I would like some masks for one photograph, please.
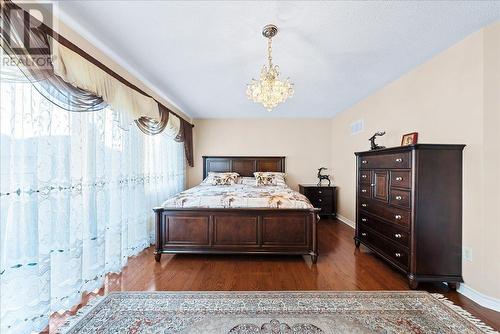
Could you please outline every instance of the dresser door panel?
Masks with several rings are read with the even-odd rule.
[[[380,201],[387,203],[389,199],[389,172],[387,171],[375,171],[374,173],[373,194],[373,198]]]

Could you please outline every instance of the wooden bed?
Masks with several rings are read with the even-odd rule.
[[[213,253],[240,254],[273,254],[296,255],[310,255],[313,263],[317,262],[317,214],[320,209],[284,209],[252,208],[166,208],[159,207],[154,209],[156,216],[156,241],[155,260],[159,262],[163,253],[194,253],[209,254]],[[253,176],[254,171],[273,172],[285,172],[285,157],[255,157],[203,156],[203,179],[207,176],[209,172],[236,172],[243,176]]]

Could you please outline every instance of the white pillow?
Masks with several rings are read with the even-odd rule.
[[[255,177],[239,177],[238,180],[238,184],[247,185],[255,186],[256,185],[256,181]]]

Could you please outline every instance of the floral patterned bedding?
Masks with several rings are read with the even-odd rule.
[[[184,191],[164,202],[162,206],[165,208],[274,208],[281,209],[286,208],[305,209],[314,208],[305,196],[293,190],[287,186],[260,186],[245,184],[221,185],[212,185],[203,183],[199,185]]]

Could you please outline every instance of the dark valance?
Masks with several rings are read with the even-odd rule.
[[[189,166],[194,166],[193,145],[193,126],[187,122],[181,120],[181,127],[179,133],[175,139],[177,141],[182,142],[184,143],[185,155],[187,161]]]
[[[31,82],[43,96],[59,107],[69,111],[94,111],[102,109],[107,106],[103,99],[82,89],[73,86],[55,75],[51,57],[51,50],[48,35],[41,26],[30,21],[35,19],[10,1],[1,2],[1,45],[4,51],[11,59],[13,64],[17,65],[27,81]],[[8,66],[2,65],[2,80],[20,80],[20,78],[3,75]]]
[[[103,109],[109,105],[116,111],[130,111],[136,124],[143,133],[150,135],[154,135],[164,131],[168,124],[169,120],[180,119],[175,140],[184,143],[187,163],[193,167],[193,154],[192,125],[180,116],[110,69],[103,64],[35,18],[15,4],[11,0],[1,1],[1,44],[2,48],[12,61],[41,94],[50,101],[63,109],[74,112],[89,112]],[[78,69],[82,66],[75,66],[75,60],[80,61],[87,68],[97,73],[96,77],[102,80],[102,90],[97,80],[86,81],[91,83],[87,86],[85,80],[79,81],[79,77],[70,72],[67,76],[64,71],[71,69],[69,64]],[[119,90],[120,94],[112,94],[106,95],[110,86],[114,89]],[[2,73],[2,80],[9,80],[9,75]],[[64,53],[56,51],[54,44],[58,45]],[[62,55],[73,62],[63,62]],[[123,97],[118,99],[117,95]]]

